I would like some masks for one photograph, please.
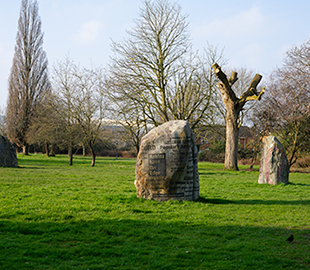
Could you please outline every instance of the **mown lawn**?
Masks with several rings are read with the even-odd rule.
[[[290,184],[273,186],[257,184],[258,172],[245,171],[233,172],[222,171],[222,164],[199,163],[200,183],[200,199],[196,202],[188,202],[168,201],[163,203],[138,199],[135,194],[134,175],[135,160],[104,158],[98,158],[94,168],[90,167],[91,160],[87,157],[74,157],[74,165],[70,167],[66,156],[48,157],[41,155],[32,155],[28,157],[19,156],[19,168],[0,168],[0,269],[247,269],[310,269],[310,174],[290,173]],[[292,243],[286,241],[287,237],[294,233],[294,239]]]

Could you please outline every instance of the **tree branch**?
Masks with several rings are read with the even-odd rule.
[[[238,79],[237,75],[238,73],[234,71],[232,71],[230,78],[228,80],[230,86],[232,86]]]
[[[240,100],[239,102],[240,104],[244,104],[248,101],[255,100],[260,100],[261,98],[261,97],[265,91],[265,88],[263,88],[259,94],[257,91],[257,86],[261,80],[262,78],[262,76],[258,74],[256,74],[251,82],[249,87],[246,92],[243,93],[239,99]]]
[[[258,95],[254,95],[246,97],[244,100],[241,101],[245,103],[248,101],[252,101],[255,100],[259,101],[264,93],[265,91],[265,87],[263,87],[261,91]]]
[[[222,71],[220,66],[216,63],[215,62],[212,66],[213,69],[217,78],[222,82],[217,84],[221,92],[222,97],[225,103],[225,99],[227,102],[229,99],[235,103],[238,102],[238,99],[235,94],[231,87],[237,80],[237,72],[232,72],[231,76],[230,76],[229,80],[227,80],[227,76]],[[226,99],[225,97],[226,95]]]

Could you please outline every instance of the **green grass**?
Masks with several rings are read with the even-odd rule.
[[[41,155],[32,155],[28,157],[18,156],[20,168],[0,168],[0,269],[155,269],[306,269],[310,269],[310,174],[290,173],[290,184],[273,186],[257,184],[258,172],[241,171],[237,172],[222,171],[223,164],[199,163],[200,183],[200,199],[196,202],[187,202],[169,201],[161,203],[154,201],[137,199],[134,183],[135,160],[98,158],[94,168],[90,167],[90,158],[74,157],[74,165],[70,167],[66,156],[48,157]],[[285,241],[290,234],[294,234],[295,239],[291,244]]]

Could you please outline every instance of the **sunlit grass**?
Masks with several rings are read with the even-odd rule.
[[[46,157],[42,155],[33,155],[28,157],[19,156],[19,168],[0,168],[0,269],[207,269],[310,269],[310,174],[290,173],[290,184],[273,186],[257,184],[258,172],[243,171],[233,172],[222,171],[223,164],[199,163],[200,181],[200,199],[196,202],[182,202],[174,201],[160,202],[137,199],[134,178],[135,160],[126,159],[98,158],[95,167],[90,166],[91,160],[87,157],[74,157],[74,166],[68,166],[67,156]],[[285,241],[290,234],[294,234],[295,239],[291,244]]]

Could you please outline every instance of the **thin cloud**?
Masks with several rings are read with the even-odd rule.
[[[75,40],[80,43],[83,44],[95,44],[98,40],[100,36],[100,32],[104,26],[101,22],[97,21],[91,21],[81,25],[79,32],[75,35]]]
[[[253,67],[259,67],[263,65],[263,55],[264,51],[261,44],[255,43],[253,43],[246,46],[241,50],[239,51],[238,56],[243,58],[246,66]]]
[[[249,10],[244,11],[232,17],[227,18],[217,19],[211,22],[205,22],[200,26],[196,27],[193,34],[194,38],[200,37],[204,37],[208,38],[221,35],[224,38],[231,38],[239,36],[255,35],[256,30],[260,31],[264,29],[266,25],[266,22],[262,13],[259,7],[254,6]]]

